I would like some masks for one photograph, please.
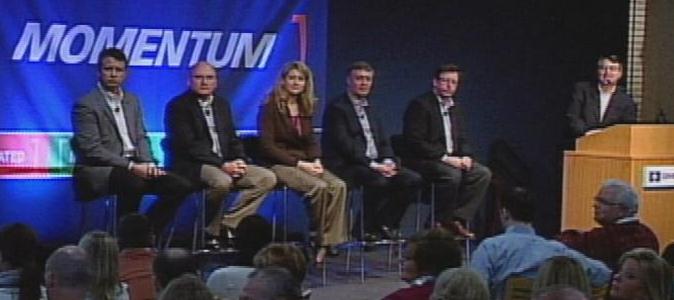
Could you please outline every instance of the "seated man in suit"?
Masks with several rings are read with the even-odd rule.
[[[110,193],[118,195],[117,210],[118,216],[137,211],[144,193],[159,193],[159,200],[148,213],[156,233],[161,233],[165,225],[169,223],[183,199],[188,195],[192,187],[186,179],[164,171],[155,164],[146,134],[140,102],[135,95],[122,89],[127,73],[128,61],[124,53],[119,49],[109,48],[100,53],[98,61],[99,81],[97,87],[76,102],[72,111],[72,121],[74,130],[73,149],[77,160],[74,172],[74,180],[78,194],[82,200],[91,200]]]
[[[549,240],[537,235],[532,225],[535,212],[535,203],[528,191],[522,188],[513,188],[507,192],[503,198],[503,208],[500,213],[505,229],[505,233],[484,239],[473,253],[469,266],[479,272],[486,280],[490,288],[490,295],[495,299],[502,299],[506,280],[512,276],[522,276],[533,280],[537,276],[539,269],[549,258],[557,256],[566,256],[574,259],[580,263],[588,276],[593,287],[601,287],[608,283],[612,271],[600,261],[589,258],[557,241]]]
[[[218,85],[218,80],[215,68],[207,62],[199,62],[190,69],[189,89],[171,100],[167,106],[165,116],[165,127],[167,131],[168,150],[167,163],[172,170],[192,180],[195,185],[208,187],[206,206],[206,220],[210,220],[207,230],[214,237],[220,236],[221,226],[228,230],[236,227],[243,218],[256,213],[257,209],[267,194],[276,184],[276,177],[271,171],[248,163],[242,144],[236,135],[229,103],[214,93]],[[218,214],[221,202],[232,188],[242,189],[234,207],[228,209],[224,216]]]
[[[594,133],[600,129],[614,124],[623,123],[632,123],[636,122],[636,105],[630,96],[629,96],[617,86],[623,74],[623,66],[619,59],[616,55],[599,57],[597,68],[598,79],[596,83],[586,82],[581,82],[576,84],[572,95],[572,101],[567,112],[567,116],[572,133],[576,137]]]
[[[482,203],[491,179],[491,173],[489,169],[473,160],[471,150],[463,129],[465,125],[456,96],[460,79],[461,71],[456,65],[448,64],[440,67],[436,70],[433,80],[433,90],[413,99],[408,106],[404,117],[403,134],[407,150],[403,159],[405,165],[421,174],[425,180],[435,182],[438,190],[435,194],[443,197],[436,201],[436,218],[441,225],[464,237],[473,237],[472,233],[465,228],[466,223],[472,219]]]
[[[416,199],[422,180],[417,173],[405,168],[401,168],[395,157],[381,120],[375,110],[370,98],[374,77],[374,69],[366,62],[355,62],[347,69],[347,92],[332,101],[325,111],[322,136],[323,160],[328,168],[351,185],[355,183],[365,185],[364,205],[364,229],[367,234],[366,239],[377,239],[381,233],[383,238],[392,238],[392,229],[397,228],[408,204]]]
[[[600,260],[617,272],[618,261],[622,254],[632,249],[640,247],[659,251],[659,241],[651,229],[639,221],[638,212],[640,199],[635,190],[627,183],[619,180],[611,179],[603,183],[601,188],[595,197],[594,212],[594,220],[602,226],[584,232],[573,230],[567,230],[561,233],[559,240],[565,244],[595,259]]]

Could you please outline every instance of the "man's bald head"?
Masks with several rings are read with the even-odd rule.
[[[201,96],[211,96],[214,92],[218,85],[217,72],[214,66],[209,63],[204,61],[200,61],[191,68],[190,73],[190,77],[188,81],[190,89],[195,93]]]
[[[82,248],[72,245],[68,245],[60,248],[53,252],[47,260],[45,267],[45,279],[47,286],[54,285],[64,288],[82,288],[87,289],[93,279],[93,275],[90,263],[87,254]]]

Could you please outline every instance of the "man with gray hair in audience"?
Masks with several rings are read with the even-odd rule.
[[[300,284],[291,273],[287,269],[279,267],[267,267],[254,270],[249,276],[249,279],[240,296],[239,300],[297,300],[304,299],[301,290]]]
[[[77,246],[69,245],[60,248],[53,252],[47,260],[45,267],[45,282],[48,299],[53,300],[70,300],[85,299],[89,288],[93,279],[92,269],[86,253],[83,249]]]
[[[602,261],[610,268],[615,271],[620,257],[623,253],[638,247],[649,248],[657,252],[659,248],[658,239],[650,228],[641,222],[638,217],[640,198],[634,188],[624,181],[613,179],[609,179],[603,183],[598,193],[594,198],[594,219],[600,226],[584,232],[576,230],[566,230],[557,238],[564,244],[579,251],[592,258]]]

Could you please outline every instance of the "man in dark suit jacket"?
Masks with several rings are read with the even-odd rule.
[[[434,194],[444,198],[436,201],[436,215],[441,224],[464,236],[473,236],[470,232],[464,228],[465,223],[471,220],[481,204],[489,184],[491,176],[490,170],[473,160],[471,150],[462,128],[464,124],[461,112],[455,98],[461,71],[456,65],[443,65],[435,73],[433,81],[433,91],[422,95],[411,101],[405,113],[404,119],[403,134],[407,149],[403,160],[408,167],[422,174],[425,179],[436,183],[441,190]],[[456,208],[452,213],[452,207]]]
[[[630,96],[629,96],[617,86],[622,76],[623,67],[618,57],[614,55],[609,56],[600,57],[598,61],[598,79],[596,84],[588,82],[577,83],[574,88],[571,105],[568,107],[567,116],[572,133],[576,137],[596,132],[600,129],[614,124],[625,123],[636,123],[636,105]]]
[[[247,158],[243,150],[243,145],[236,135],[228,102],[214,94],[218,83],[215,67],[205,62],[199,62],[190,70],[189,90],[171,100],[167,106],[165,116],[165,125],[167,132],[168,150],[167,163],[172,170],[192,180],[194,184],[208,186],[206,217],[210,221],[207,230],[212,236],[219,236],[222,225],[229,229],[235,228],[244,217],[255,213],[265,196],[276,185],[276,177],[272,172],[260,167],[247,164]],[[241,190],[233,208],[228,209],[224,217],[217,214],[222,200],[233,187]]]
[[[349,183],[349,185],[360,184],[366,187],[364,198],[364,228],[369,238],[375,238],[377,234],[390,235],[389,228],[396,228],[408,204],[416,198],[422,182],[420,175],[406,168],[401,168],[392,150],[388,137],[384,131],[383,125],[369,100],[374,78],[374,70],[367,62],[355,62],[347,69],[347,92],[332,101],[325,111],[323,126],[322,144],[323,148],[323,161],[329,169]]]
[[[124,53],[120,49],[110,48],[101,52],[99,56],[99,82],[97,87],[78,101],[73,107],[72,118],[74,130],[73,149],[77,160],[74,172],[74,180],[79,197],[83,200],[92,200],[103,195],[112,193],[118,195],[117,207],[119,216],[137,210],[144,193],[157,193],[161,198],[148,214],[156,232],[160,233],[163,228],[172,218],[181,201],[190,192],[191,186],[187,180],[171,173],[167,173],[156,166],[148,142],[142,116],[142,111],[137,96],[121,89],[126,76],[128,61]]]

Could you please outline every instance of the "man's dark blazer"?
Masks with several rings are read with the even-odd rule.
[[[371,160],[365,154],[367,146],[367,142],[357,115],[348,94],[344,94],[332,100],[324,113],[324,117],[322,138],[323,160],[324,164],[329,168],[339,169],[339,168],[354,164],[368,166]],[[395,159],[389,140],[382,125],[381,119],[376,112],[375,107],[370,103],[366,111],[377,151],[379,160],[386,158]]]
[[[435,160],[439,161],[445,154],[452,156],[470,156],[472,153],[471,148],[465,137],[462,129],[464,122],[462,114],[459,107],[459,103],[455,100],[455,104],[449,111],[451,126],[453,145],[453,153],[447,153],[445,139],[443,123],[437,96],[431,91],[412,100],[408,106],[404,116],[403,134],[406,145],[405,158],[411,160]]]
[[[187,91],[172,99],[167,106],[165,116],[165,124],[167,143],[167,166],[171,169],[195,183],[199,183],[201,165],[211,165],[219,167],[227,161],[239,158],[246,159],[241,142],[236,135],[229,104],[226,100],[215,95],[212,105],[214,120],[220,146],[222,157],[215,154],[212,150],[213,142],[211,138],[206,120],[198,101],[198,95],[191,91]]]
[[[76,164],[74,170],[74,180],[79,196],[82,200],[91,200],[109,193],[109,177],[114,167],[127,168],[131,160],[123,156],[124,146],[114,118],[113,112],[99,88],[95,88],[76,102],[73,108],[71,118],[74,129],[74,135],[72,145],[76,158]],[[133,160],[137,162],[154,162],[147,137],[140,105],[137,97],[131,93],[125,91],[123,100],[121,101],[130,140],[136,148],[136,156]]]
[[[584,82],[575,84],[572,96],[572,101],[567,112],[567,116],[572,134],[576,137],[581,136],[586,132],[590,130],[606,127],[615,124],[636,122],[636,105],[630,97],[618,88],[611,97],[603,120],[599,121],[600,111],[600,100],[599,91],[596,83]]]

